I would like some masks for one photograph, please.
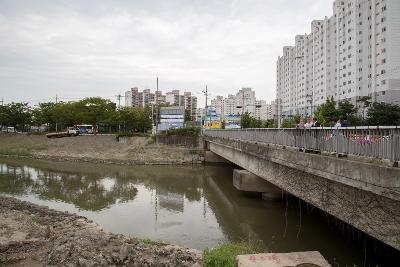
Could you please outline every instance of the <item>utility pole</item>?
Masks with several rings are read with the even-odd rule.
[[[156,116],[155,121],[156,130],[157,132],[158,122],[158,110],[159,112],[158,103],[158,98],[159,84],[159,80],[157,75],[157,82],[156,86],[157,84],[156,91],[156,113],[155,118]]]
[[[56,120],[56,132],[58,132],[58,128],[57,117]],[[58,96],[56,93],[56,106],[58,103]]]
[[[4,122],[0,121],[0,130],[2,130],[3,126],[2,122],[3,123]],[[4,104],[4,100],[2,96],[1,102],[1,106],[5,105]]]
[[[205,115],[207,116],[208,100],[208,89],[207,84],[205,90],[203,90],[203,92],[205,95]],[[203,130],[203,124],[201,129]]]
[[[118,102],[118,110],[122,109],[121,108],[121,98],[126,96],[123,96],[119,93],[120,94],[116,95]],[[121,131],[121,126],[120,122],[118,127],[119,131]]]
[[[118,109],[122,108],[121,107],[121,98],[124,97],[120,94],[119,94],[117,95],[116,95],[118,102]]]

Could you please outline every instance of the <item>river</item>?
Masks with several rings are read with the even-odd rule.
[[[108,231],[200,249],[212,248],[220,243],[247,240],[261,240],[268,249],[277,252],[307,251],[318,250],[334,266],[391,266],[392,261],[400,259],[399,253],[390,248],[378,245],[369,239],[365,241],[363,235],[308,206],[293,197],[285,198],[281,201],[264,201],[256,194],[245,194],[238,191],[232,186],[232,176],[233,168],[228,166],[207,166],[187,167],[165,166],[127,166],[29,160],[0,159],[0,194],[11,196],[58,210],[73,212],[91,219]]]

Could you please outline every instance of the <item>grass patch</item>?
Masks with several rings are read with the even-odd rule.
[[[146,245],[153,246],[165,246],[166,244],[160,241],[156,241],[149,239],[139,239],[140,241],[141,242]]]
[[[45,150],[49,147],[45,144],[41,143],[27,143],[21,142],[20,144],[16,143],[14,143],[4,144],[0,146],[0,154],[5,155],[13,155],[28,156],[32,154],[32,152]]]
[[[211,250],[207,249],[204,251],[203,258],[203,267],[236,267],[237,263],[236,256],[240,255],[262,253],[268,250],[263,246],[261,242],[241,242],[239,243],[232,243],[222,244]]]
[[[32,215],[32,219],[31,217],[33,223],[37,224],[41,224],[41,219],[39,217],[33,216]]]
[[[152,135],[152,137],[151,135],[148,139],[147,137],[147,145],[151,145],[155,143],[156,143],[156,137]]]

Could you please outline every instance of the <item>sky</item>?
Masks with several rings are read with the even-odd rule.
[[[275,98],[276,60],[282,53],[283,46],[293,45],[295,34],[310,33],[311,21],[332,15],[332,0],[125,0],[0,0],[0,98],[6,103],[13,101],[27,101],[34,105],[40,102],[60,100],[67,101],[92,96],[106,97],[116,101],[116,95],[134,87],[156,89],[156,77],[159,77],[159,87],[164,93],[174,89],[193,92],[199,99],[200,103],[205,100],[202,92],[207,84],[211,99],[218,95],[235,94],[241,87],[252,87],[256,92],[256,96],[269,102]]]

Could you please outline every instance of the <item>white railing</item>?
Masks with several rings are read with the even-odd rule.
[[[205,130],[204,135],[206,136],[255,142],[269,144],[273,144],[320,152],[334,153],[342,155],[353,155],[373,158],[390,160],[392,162],[400,162],[400,127],[349,127],[347,128],[322,128],[300,129],[211,129]]]

